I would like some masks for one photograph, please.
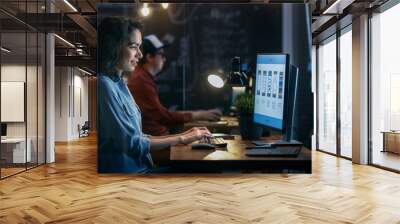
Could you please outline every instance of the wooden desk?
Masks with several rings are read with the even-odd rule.
[[[213,122],[211,121],[201,121],[189,122],[184,124],[184,130],[187,130],[193,127],[207,127],[211,132],[216,133],[225,133],[230,134],[232,130],[236,129],[239,130],[239,125],[237,117],[233,117],[223,116],[220,121]]]
[[[4,160],[4,163],[15,164],[23,164],[26,162],[31,162],[31,156],[32,156],[31,152],[32,142],[30,138],[24,139],[26,138],[7,138],[1,140],[1,145],[2,149],[1,155],[1,159]],[[25,147],[25,146],[27,142],[27,147]]]
[[[383,133],[383,148],[382,152],[390,152],[398,154],[400,154],[400,132],[398,131],[388,131],[384,132],[380,132]]]
[[[207,150],[192,149],[190,145],[180,145],[172,147],[170,155],[171,165],[183,171],[200,171],[209,172],[235,169],[246,170],[253,170],[271,172],[280,172],[286,170],[295,170],[304,173],[311,173],[311,151],[303,146],[301,151],[297,157],[249,157],[245,155],[246,150],[245,147],[251,145],[250,141],[244,141],[240,139],[240,136],[235,136],[235,140],[225,140],[229,145],[225,148],[219,148]]]

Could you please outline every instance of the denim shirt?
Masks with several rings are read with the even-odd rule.
[[[98,150],[98,173],[143,173],[149,171],[154,165],[150,153],[150,141],[147,135],[144,135],[142,131],[141,116],[139,109],[134,100],[123,79],[115,75],[111,75],[99,74],[97,81],[97,96]]]

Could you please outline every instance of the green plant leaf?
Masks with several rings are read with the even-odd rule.
[[[239,95],[238,95],[235,100],[235,105],[238,112],[238,113],[245,114],[249,114],[253,113],[254,105],[254,100],[253,95],[252,95],[248,93],[243,93]]]

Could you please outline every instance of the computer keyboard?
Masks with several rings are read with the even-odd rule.
[[[301,147],[278,147],[276,148],[257,148],[251,149],[246,151],[246,155],[249,156],[267,156],[286,157],[297,157],[301,149]]]
[[[213,145],[217,147],[225,147],[227,146],[227,142],[225,142],[223,138],[214,137],[212,138],[204,138],[198,142],[201,143],[205,143]]]

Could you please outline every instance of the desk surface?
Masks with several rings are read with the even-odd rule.
[[[311,151],[303,146],[297,157],[250,157],[245,155],[246,151],[246,146],[251,146],[251,142],[247,141],[241,140],[240,136],[235,136],[235,140],[225,140],[228,144],[227,148],[205,149],[192,149],[190,145],[179,145],[171,148],[170,159],[173,165],[189,166],[210,165],[216,166],[220,165],[222,166],[228,165],[232,167],[245,168],[250,168],[249,165],[257,167],[266,167],[288,169],[293,167],[302,168],[308,172],[311,172]]]
[[[398,130],[394,131],[381,131],[381,133],[388,134],[400,134],[400,131],[396,131]]]
[[[184,124],[184,128],[185,130],[189,129],[193,127],[206,127],[212,131],[213,132],[228,132],[231,130],[239,127],[239,125],[237,117],[234,117],[222,116],[220,121],[214,121],[216,122],[208,121],[199,121],[189,122]]]
[[[25,138],[4,138],[6,139],[1,139],[1,143],[17,143],[24,142],[25,140]],[[29,141],[30,141],[29,137],[28,140]]]

